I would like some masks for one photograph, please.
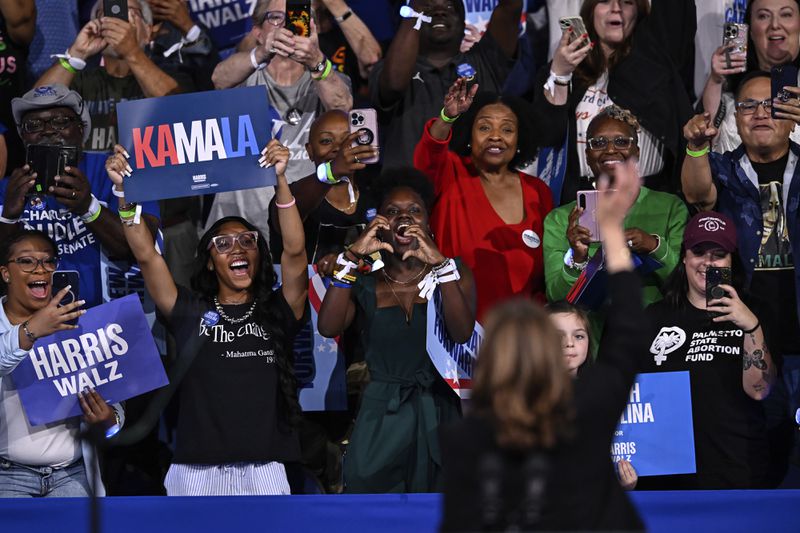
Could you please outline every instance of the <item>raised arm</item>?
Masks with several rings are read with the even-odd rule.
[[[127,215],[126,223],[121,224],[124,236],[141,270],[148,292],[154,301],[159,311],[169,320],[177,299],[177,287],[166,263],[155,247],[152,235],[144,224],[136,223],[135,218]],[[124,197],[124,186],[123,176],[130,177],[132,170],[127,161],[126,152],[120,145],[116,145],[114,154],[108,158],[105,168],[116,192],[123,194],[119,199],[119,209],[128,212],[135,211],[136,207],[128,204]]]
[[[378,102],[374,102],[378,107],[385,108],[389,107],[402,98],[403,94],[411,82],[420,46],[419,31],[414,29],[415,19],[404,18],[402,19],[388,50],[381,70],[377,79]],[[411,6],[414,10],[419,11],[418,0],[412,0]],[[375,83],[374,78],[370,83]]]
[[[742,73],[746,71],[746,53],[730,53],[729,48],[722,46],[716,50],[712,56],[710,72],[703,90],[702,97],[703,110],[708,113],[711,118],[716,117],[718,112],[725,84],[726,76]]]
[[[289,57],[303,65],[307,69],[312,69],[324,61],[328,61],[326,69],[322,74],[312,73],[312,77],[316,85],[319,96],[325,110],[336,109],[349,112],[353,105],[352,90],[345,81],[347,78],[331,68],[331,64],[320,49],[316,25],[312,17],[311,22],[311,33],[309,38],[292,35],[287,36],[284,29],[277,33],[275,48],[280,49],[281,45],[291,48]]]
[[[711,141],[717,134],[717,129],[712,126],[710,113],[706,112],[695,116],[683,127],[683,134],[688,143],[687,150],[687,155],[684,159],[681,174],[682,191],[688,204],[697,206],[701,210],[709,210],[713,208],[717,199],[717,190],[712,177],[709,155]]]
[[[37,11],[34,0],[0,0],[0,12],[5,20],[8,34],[12,41],[23,46],[28,46],[32,41],[34,36]]]
[[[76,37],[75,41],[71,44],[67,51],[69,55],[78,59],[85,61],[104,50],[107,45],[101,34],[101,28],[99,19],[92,19],[83,27]],[[41,86],[55,83],[59,83],[69,87],[75,76],[75,73],[61,65],[60,60],[56,60],[52,66],[46,71],[42,75],[34,86]]]
[[[546,101],[553,105],[562,105],[566,104],[569,94],[571,79],[576,68],[585,58],[592,49],[592,45],[589,41],[587,34],[577,36],[570,44],[569,40],[573,37],[573,30],[568,28],[562,35],[550,66],[550,72],[545,76],[546,82],[535,88],[536,92],[541,91]]]
[[[304,314],[308,291],[308,276],[307,272],[308,260],[306,255],[304,230],[301,218],[287,181],[285,173],[290,154],[288,148],[280,144],[278,140],[272,139],[262,151],[262,157],[259,162],[263,165],[275,167],[277,182],[275,189],[275,195],[278,221],[282,230],[282,238],[283,250],[281,257],[282,289],[284,297],[291,308],[296,318],[300,319]]]
[[[493,11],[488,24],[487,29],[507,57],[511,58],[515,56],[519,35],[519,24],[521,15],[521,11],[523,2],[520,0],[500,0],[496,5]]]
[[[345,19],[337,23],[349,45],[356,55],[362,77],[367,78],[372,66],[380,60],[382,56],[381,47],[369,29],[356,13],[352,11],[344,0],[322,0],[333,17],[341,17],[346,15]]]

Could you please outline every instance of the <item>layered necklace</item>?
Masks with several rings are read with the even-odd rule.
[[[242,317],[234,319],[228,316],[224,311],[219,301],[217,296],[214,296],[213,301],[216,310],[219,315],[230,324],[236,324],[241,323],[249,319],[252,315],[255,309],[257,301],[258,300],[254,299],[248,311]]]
[[[387,272],[385,268],[381,270],[386,281],[396,301],[406,317],[406,323],[410,324],[412,309],[413,311],[413,296],[410,308],[407,310],[405,306],[394,289],[393,284],[406,285],[416,281],[421,278],[424,272],[428,269],[428,265],[426,263],[416,275],[409,279],[404,281],[397,280],[391,277]]]

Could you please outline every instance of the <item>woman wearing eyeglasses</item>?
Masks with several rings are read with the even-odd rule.
[[[80,420],[76,417],[58,422],[32,427],[29,423],[11,374],[26,357],[37,339],[61,331],[77,328],[67,323],[85,313],[80,307],[85,303],[79,300],[63,306],[57,305],[69,291],[69,286],[52,295],[52,276],[58,265],[55,243],[44,233],[32,230],[21,230],[5,239],[0,249],[0,292],[2,296],[0,308],[0,497],[78,497],[92,495],[91,482],[95,477],[88,472],[90,468],[97,471],[98,467],[91,448],[80,441]],[[78,398],[84,413],[83,422],[90,424],[98,424],[106,431],[122,421],[122,406],[109,406],[94,389],[79,393]],[[103,486],[97,486],[94,491],[99,495],[104,495]]]
[[[167,266],[147,238],[147,229],[136,222],[136,207],[119,200],[126,238],[141,268],[148,289],[178,343],[179,357],[194,356],[182,348],[198,336],[204,338],[182,381],[175,454],[164,484],[168,495],[254,495],[290,493],[283,463],[299,461],[300,451],[294,424],[299,414],[291,357],[292,338],[302,324],[308,289],[307,263],[302,222],[285,176],[290,151],[274,139],[262,151],[261,166],[274,166],[277,175],[276,198],[283,239],[282,266],[282,285],[274,290],[276,279],[266,241],[253,224],[239,217],[226,217],[215,222],[200,240],[190,289],[176,286]],[[118,194],[123,188],[123,174],[131,174],[120,146],[105,166]]]
[[[641,185],[636,201],[625,218],[625,236],[629,248],[642,259],[651,258],[662,266],[644,276],[643,289],[644,303],[648,304],[661,299],[660,288],[663,282],[677,265],[684,227],[688,216],[686,207],[677,196],[652,190]],[[599,247],[600,236],[591,234],[590,230],[578,223],[583,210],[573,201],[552,211],[544,222],[544,248],[545,276],[548,301],[564,300],[577,279]],[[639,156],[638,136],[639,122],[629,111],[616,106],[610,106],[600,111],[587,128],[586,158],[593,176],[608,175],[613,183],[616,170],[621,163]],[[592,334],[598,339],[600,333],[598,315],[591,314]]]

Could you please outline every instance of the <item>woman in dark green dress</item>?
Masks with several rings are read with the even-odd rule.
[[[441,293],[443,317],[448,335],[455,342],[465,342],[473,333],[475,312],[475,290],[472,275],[467,267],[442,255],[434,242],[427,223],[434,191],[426,177],[413,168],[387,172],[372,186],[379,212],[352,247],[338,258],[333,283],[327,292],[319,314],[318,329],[324,336],[333,337],[340,334],[352,321],[357,309],[365,318],[364,341],[371,380],[365,391],[344,464],[346,492],[432,492],[440,489],[441,458],[438,436],[439,427],[461,416],[459,399],[437,372],[426,351],[428,290],[432,283]],[[385,266],[368,274],[358,274],[365,257],[380,250]]]

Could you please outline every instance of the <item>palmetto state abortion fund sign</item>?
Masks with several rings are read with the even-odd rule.
[[[259,166],[260,151],[271,139],[272,120],[265,86],[253,87],[195,93],[122,102],[117,105],[120,141],[131,156],[128,162],[133,169],[132,176],[125,179],[126,200],[138,202],[263,187],[276,184],[274,168],[264,169]]]

